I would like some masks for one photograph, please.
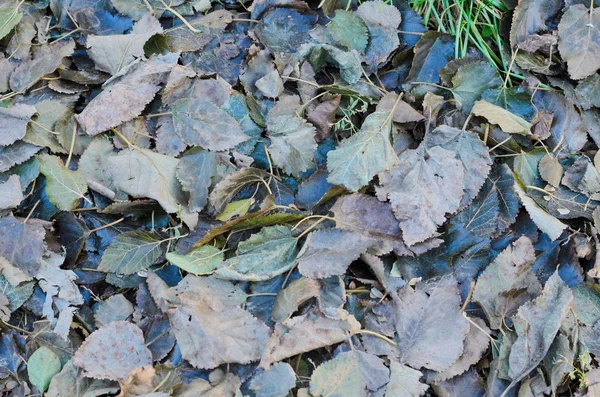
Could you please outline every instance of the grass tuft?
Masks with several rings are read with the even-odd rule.
[[[503,45],[503,40],[499,32],[502,15],[508,10],[500,0],[409,0],[410,7],[422,16],[425,24],[433,29],[455,36],[455,58],[461,58],[466,56],[470,45],[475,46],[489,62],[496,66],[500,72],[504,73],[508,71],[510,60],[504,59],[501,49]]]

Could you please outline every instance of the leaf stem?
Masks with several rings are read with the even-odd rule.
[[[359,334],[363,334],[373,336],[383,340],[390,344],[397,347],[397,343],[389,338],[376,332],[364,329],[360,330],[353,334],[353,336]]]
[[[151,118],[163,116],[170,115],[171,115],[174,113],[169,111],[170,112],[164,112],[151,114],[144,116],[147,118]]]
[[[88,232],[90,234],[94,233],[98,231],[102,230],[115,225],[125,220],[125,218],[124,217],[115,221],[93,229]]]
[[[109,129],[114,133],[121,139],[130,147],[135,148],[136,146],[129,141],[121,132],[114,128]]]
[[[65,167],[68,168],[71,160],[74,149],[74,145],[76,138],[77,127],[77,123],[75,121],[74,123],[72,137],[68,157],[65,164]]]
[[[158,0],[162,3],[166,10],[170,12],[174,15],[184,23],[188,29],[194,33],[202,33],[201,31],[197,29],[193,26],[179,13],[171,7],[166,5],[166,3],[162,0]]]

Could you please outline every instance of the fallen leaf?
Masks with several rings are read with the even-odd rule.
[[[268,135],[271,140],[271,144],[268,149],[274,164],[288,174],[298,176],[303,172],[313,168],[314,164],[314,158],[313,154],[317,148],[315,140],[315,128],[300,117],[283,115],[267,119],[267,131]]]
[[[102,327],[89,335],[73,356],[73,365],[84,370],[85,376],[100,379],[126,381],[130,372],[141,366],[153,364],[151,352],[147,349],[142,332],[136,325],[123,321],[115,321]]]
[[[385,397],[418,397],[424,395],[429,386],[420,382],[420,378],[424,375],[419,371],[394,361],[390,361],[390,381],[386,388]]]
[[[511,386],[513,386],[533,370],[545,356],[569,309],[573,300],[573,293],[556,272],[550,278],[544,287],[542,294],[535,300],[527,303],[520,307],[517,314],[512,318],[518,336],[512,347],[509,358],[509,375],[512,379]]]
[[[320,279],[332,276],[345,274],[346,270],[351,263],[355,260],[371,246],[375,244],[375,240],[363,236],[359,233],[337,229],[327,229],[312,232],[308,235],[304,244],[297,257],[298,269],[302,275],[314,279]]]
[[[61,210],[65,211],[69,211],[78,207],[82,199],[85,199],[85,195],[88,187],[85,179],[80,171],[73,171],[65,167],[60,158],[46,154],[43,154],[37,157],[41,164],[40,171],[46,178],[46,186],[45,190],[51,202]]]
[[[159,84],[164,81],[167,73],[177,62],[179,54],[170,54],[162,56],[156,56],[145,62],[141,62],[133,68],[121,79],[109,85],[89,103],[81,113],[74,117],[88,135],[96,135],[101,132],[108,130],[132,119],[139,115],[160,89]]]
[[[143,16],[139,21],[134,24],[131,33],[123,35],[113,35],[103,36],[89,35],[86,41],[86,45],[88,49],[88,54],[95,64],[96,69],[113,75],[122,73],[132,62],[144,56],[144,46],[148,39],[155,34],[162,33],[163,29],[158,20],[148,13]]]
[[[567,9],[563,15],[558,26],[558,34],[559,40],[558,47],[563,60],[567,63],[569,74],[572,79],[578,80],[589,76],[596,72],[600,67],[600,61],[598,60],[600,56],[600,30],[596,27],[600,25],[600,8],[590,8],[580,4],[575,4]]]
[[[455,159],[456,153],[438,146],[428,148],[422,146],[418,149],[404,151],[400,156],[399,165],[379,175],[380,186],[376,190],[378,198],[383,201],[389,198],[396,217],[399,221],[404,240],[409,246],[422,242],[435,235],[438,226],[444,222],[446,213],[453,213],[458,209],[463,196],[464,184],[464,168],[462,163]]]
[[[541,293],[541,286],[534,272],[532,265],[536,259],[533,246],[529,238],[523,236],[500,253],[496,259],[485,269],[478,279],[473,294],[473,298],[482,308],[489,322],[492,329],[499,329],[502,325],[504,320],[509,317],[524,303],[536,297]]]
[[[379,173],[389,169],[398,163],[398,157],[394,151],[390,141],[391,125],[391,118],[390,111],[376,111],[368,116],[363,123],[359,132],[341,142],[337,148],[327,154],[327,166],[330,174],[327,180],[333,184],[340,185],[355,192],[370,182],[373,177]]]
[[[463,353],[463,343],[469,329],[469,323],[460,310],[461,301],[456,282],[452,276],[429,281],[426,287],[414,289],[409,286],[403,287],[397,295],[393,293],[395,325],[397,336],[397,347],[399,354],[400,362],[419,368],[423,367],[438,371],[447,370]]]
[[[27,370],[30,382],[39,389],[42,393],[47,390],[52,378],[61,371],[61,365],[59,357],[51,350],[47,347],[41,346],[30,356],[27,365]]]
[[[176,132],[187,144],[198,146],[211,151],[220,151],[230,149],[250,138],[245,134],[236,120],[226,112],[208,100],[190,99],[181,99],[173,104],[172,109],[173,124]]]
[[[215,272],[216,277],[231,280],[262,281],[270,279],[289,270],[293,266],[296,255],[297,239],[293,237],[289,229],[284,226],[269,226],[239,244],[235,256],[223,262]]]
[[[147,269],[156,262],[163,254],[163,241],[154,233],[135,230],[121,234],[114,239],[103,255],[98,270],[102,271],[128,275]]]
[[[18,104],[8,108],[0,108],[0,146],[5,146],[10,145],[24,137],[27,130],[27,126],[32,117],[37,111],[34,106],[23,104]]]
[[[472,111],[473,115],[484,117],[491,123],[496,124],[504,131],[508,133],[514,133],[527,135],[529,134],[532,126],[529,122],[499,106],[490,103],[484,100],[475,101]]]
[[[53,72],[57,69],[62,62],[63,58],[71,55],[75,48],[75,42],[70,39],[67,41],[60,41],[53,44],[43,45],[37,55],[34,59],[23,63],[14,70],[10,77],[10,88],[14,91],[23,92],[30,88],[44,76]]]

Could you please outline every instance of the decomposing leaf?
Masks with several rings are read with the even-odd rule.
[[[368,248],[376,242],[372,239],[355,232],[336,229],[330,229],[311,232],[307,237],[305,242],[297,257],[299,271],[306,277],[319,279],[331,276],[344,274],[348,266],[362,254]]]
[[[410,246],[424,241],[434,235],[438,226],[444,222],[446,213],[453,213],[458,209],[463,195],[465,170],[461,161],[455,159],[456,153],[438,146],[427,148],[422,146],[418,149],[404,151],[400,156],[399,165],[379,175],[380,185],[377,189],[377,195],[380,200],[390,199],[394,213],[400,224],[405,242]]]
[[[450,367],[463,353],[463,342],[469,330],[469,323],[460,310],[460,298],[455,280],[451,276],[429,282],[427,288],[416,288],[406,286],[401,289],[397,295],[393,295],[395,312],[395,326],[397,334],[397,346],[401,363],[405,363],[418,368],[423,367],[438,371],[442,371]]]
[[[79,348],[73,357],[73,364],[77,367],[83,369],[86,376],[98,379],[104,379],[126,381],[131,371],[139,367],[152,364],[151,352],[146,348],[142,332],[136,325],[123,321],[116,321],[106,325],[91,334]]]
[[[115,238],[103,255],[99,267],[101,271],[123,274],[132,274],[148,268],[155,263],[160,258],[163,253],[163,241],[154,233],[134,230],[130,232],[124,233]]]

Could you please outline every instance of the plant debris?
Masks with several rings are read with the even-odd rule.
[[[546,0],[495,1],[475,6],[473,15],[461,4],[435,0],[345,1],[261,0],[212,2],[208,0],[0,0],[0,394],[8,396],[237,397],[598,396],[600,376],[600,23],[598,2]]]

